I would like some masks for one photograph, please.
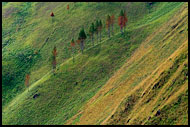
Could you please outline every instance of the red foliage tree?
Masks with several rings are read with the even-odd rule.
[[[126,24],[128,21],[127,15],[125,10],[124,12],[124,29],[125,31]]]
[[[114,13],[111,17],[111,21],[112,31],[112,36],[114,34],[114,30],[113,29],[115,21],[113,20],[115,20]]]
[[[126,14],[126,11],[121,10],[120,14],[118,18],[118,24],[120,27],[122,35],[123,33],[123,29],[125,29],[126,25],[126,24],[128,21]]]
[[[68,13],[69,11],[69,5],[68,3],[67,7]]]
[[[69,10],[69,3],[67,6],[67,10]]]
[[[28,74],[26,74],[25,81],[25,86],[28,87],[28,92],[29,90],[29,83],[30,75]]]
[[[52,11],[50,15],[52,17],[54,17],[54,13]]]
[[[52,19],[52,23],[53,25],[53,20],[54,14],[52,11],[50,15]]]
[[[74,64],[74,59],[75,47],[75,43],[73,38],[71,41],[71,45],[73,56],[73,62]]]

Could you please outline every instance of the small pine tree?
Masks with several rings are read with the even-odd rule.
[[[100,43],[101,41],[101,36],[102,26],[102,22],[103,21],[99,20],[98,29],[100,36]]]
[[[78,40],[80,40],[80,47],[83,54],[84,46],[84,42],[87,37],[85,32],[84,29],[85,28],[82,28],[79,34]]]
[[[95,32],[97,35],[97,41],[98,43],[98,39],[99,37],[98,38],[99,30],[98,32],[99,23],[97,19],[96,21],[95,28]]]
[[[93,38],[95,30],[94,23],[92,23],[89,29],[89,34],[91,38],[91,39],[94,47],[94,36]]]
[[[108,30],[108,36],[110,39],[110,26],[111,22],[111,18],[108,14],[106,21],[106,26]]]

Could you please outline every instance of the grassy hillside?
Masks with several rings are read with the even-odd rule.
[[[9,3],[4,5],[2,14],[3,18],[3,30],[2,34],[3,38],[2,46],[3,55],[2,53],[3,73],[3,105],[7,104],[10,100],[24,90],[23,81],[26,73],[31,72],[31,83],[35,82],[52,69],[50,59],[52,50],[55,44],[57,46],[58,54],[59,54],[57,60],[59,65],[71,57],[71,51],[68,50],[73,35],[76,41],[79,31],[84,25],[85,31],[88,31],[89,25],[97,19],[102,19],[104,26],[102,34],[102,40],[107,39],[107,35],[105,32],[105,21],[107,14],[114,14],[116,18],[119,15],[120,9],[125,7],[129,3],[124,3],[121,8],[120,3],[99,3],[101,4],[93,3],[89,3],[89,6],[86,2],[82,3],[67,3],[63,2],[59,3],[29,3],[13,3]],[[137,6],[140,10],[135,13],[143,16],[145,12],[148,12],[148,9],[144,3],[135,3],[128,6]],[[131,13],[127,15],[130,18],[129,23],[141,17],[134,15]],[[51,9],[55,15],[53,24],[51,23],[51,19],[50,15]],[[86,47],[90,47],[92,44],[88,38],[86,41]],[[116,22],[115,27],[115,33],[119,33],[119,27]],[[66,9],[66,4],[70,4],[70,12],[68,13]],[[127,9],[132,12],[133,8]],[[95,14],[92,12],[96,11]],[[45,41],[49,38],[47,42]]]
[[[2,49],[3,53],[2,66],[3,70],[2,74],[3,78],[2,84],[3,92],[3,111],[2,115],[3,124],[35,125],[38,124],[54,124],[58,125],[63,124],[187,124],[187,116],[186,112],[187,106],[187,78],[181,81],[187,74],[187,35],[188,31],[187,20],[187,3],[154,3],[152,7],[145,3],[95,3],[80,3],[75,3],[9,3],[3,4],[3,36]],[[94,47],[89,39],[86,40],[85,50],[84,55],[78,52],[75,57],[75,63],[73,63],[71,56],[71,51],[68,50],[72,36],[77,39],[79,30],[83,25],[86,31],[88,31],[89,24],[97,19],[103,19],[105,24],[106,14],[113,14],[117,17],[121,9],[125,7],[129,21],[124,37],[121,35],[117,23],[115,25],[115,34],[109,39],[105,30],[105,25],[102,34],[102,42],[96,42]],[[58,48],[58,68],[55,76],[52,74],[50,56],[55,44]],[[152,104],[150,109],[154,107],[154,113],[149,113],[145,115],[133,113],[135,111],[135,105],[141,113],[143,109],[148,108],[147,104]],[[163,82],[162,87],[167,89],[162,90],[163,96],[160,97],[160,88],[152,92],[150,88],[158,81]],[[24,75],[29,72],[31,73],[30,87],[29,91],[24,88]],[[152,116],[149,120],[145,120],[145,116],[154,114],[158,108],[167,113],[161,114],[162,120],[157,117]],[[182,116],[185,120],[175,119],[172,113],[177,110],[179,112],[184,111]],[[150,91],[148,95],[143,96],[141,103],[137,105],[137,103],[143,90]],[[129,115],[121,112],[126,102],[129,106]],[[154,103],[150,102],[143,105],[143,101],[153,96],[155,97]],[[54,23],[52,24],[49,15],[52,9],[55,15]],[[170,55],[175,64],[170,63],[171,70],[168,62],[166,62]],[[176,79],[173,88],[168,87],[171,85],[169,81]],[[162,102],[158,100],[169,95],[171,96],[168,100],[166,99]],[[163,75],[159,75],[155,70],[163,70]],[[168,109],[172,104],[175,105],[169,113]],[[69,4],[70,8],[69,13],[66,9],[67,4]],[[39,97],[33,99],[33,95],[37,93]],[[167,116],[171,116],[171,120],[166,121]],[[163,62],[168,63],[168,65],[162,65]],[[181,98],[177,100],[174,96]],[[171,75],[166,73],[171,71]],[[141,104],[143,108],[138,108]],[[152,75],[154,78],[149,79]],[[166,100],[166,104],[160,105],[165,102]],[[129,122],[125,123],[129,118]],[[135,121],[138,117],[139,121]],[[44,41],[49,38],[47,42]],[[146,82],[144,80],[151,80]],[[155,78],[156,76],[161,78]],[[173,98],[172,102],[170,98]]]
[[[172,94],[175,93],[178,88],[174,86],[175,90],[174,91],[162,90],[163,93],[165,91],[170,92],[165,95],[161,96],[160,95],[159,91],[153,91],[155,97],[158,93],[159,94],[156,100],[149,95],[142,99],[140,97],[143,92],[147,86],[153,87],[153,84],[157,84],[150,82],[160,73],[154,71],[165,61],[183,44],[185,45],[185,56],[183,60],[187,60],[187,31],[188,27],[187,23],[188,15],[187,5],[184,6],[176,12],[175,11],[176,16],[174,16],[165,23],[163,23],[161,27],[151,34],[146,39],[130,58],[109,80],[103,87],[84,107],[80,113],[80,118],[78,124],[143,124],[144,120],[148,119],[149,115],[153,115],[155,111],[152,114],[151,110],[161,108],[162,104],[158,99],[162,99],[166,95],[174,95],[170,98],[177,96]],[[184,121],[179,121],[178,125],[179,124],[187,124],[187,99],[183,107],[180,108],[184,109],[184,116],[185,114]],[[187,79],[186,74],[180,75],[182,79],[184,75],[186,78],[183,82],[176,83],[183,86],[184,90],[187,90]],[[169,123],[164,121],[156,124],[176,124],[174,120],[173,123]],[[167,81],[163,82],[161,79],[162,84],[168,87],[172,84],[167,84]],[[166,77],[162,80],[169,80],[169,75],[165,73]],[[143,99],[146,99],[148,104],[143,104]],[[182,116],[178,115],[177,118],[182,119]],[[169,16],[166,15],[163,19]],[[164,71],[166,69],[161,67]],[[137,102],[141,103],[135,105]],[[175,80],[175,77],[171,78]],[[167,99],[166,96],[164,101]],[[123,104],[120,105],[121,101]],[[171,83],[172,81],[168,82]],[[181,53],[178,54],[181,55]],[[187,69],[187,67],[184,68]]]

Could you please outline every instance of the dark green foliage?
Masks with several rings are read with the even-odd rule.
[[[9,54],[9,58],[3,58],[6,59],[7,63],[3,68],[2,71],[2,80],[3,98],[3,105],[4,105],[10,100],[17,94],[23,90],[24,90],[24,86],[25,74],[30,72],[30,68],[39,60],[40,56],[39,54],[36,54],[34,50],[30,48],[26,48],[26,49],[19,51],[18,52],[13,54]],[[16,64],[14,65],[10,62],[9,64],[9,61],[14,61]],[[12,91],[11,94],[8,92]],[[23,85],[19,85],[22,84],[23,84]]]
[[[95,32],[95,28],[94,23],[92,23],[89,29],[89,33],[92,34]]]
[[[111,19],[110,15],[107,15],[107,21],[110,21]]]
[[[80,42],[80,47],[83,54],[84,46],[84,41],[87,37],[85,32],[84,29],[85,28],[82,28],[79,34],[78,40],[79,38]]]
[[[94,45],[93,37],[95,30],[95,28],[94,23],[92,23],[89,29],[89,34],[90,34],[93,45]]]
[[[124,16],[124,10],[121,10],[119,16]]]
[[[86,34],[84,30],[84,28],[82,28],[79,34],[79,38],[77,39],[83,39],[83,40],[87,38]]]
[[[100,35],[99,33],[100,37],[100,43],[101,41],[101,36],[102,26],[102,22],[100,18],[99,22],[99,26],[98,27],[99,31]]]
[[[74,42],[74,38],[72,38],[71,42],[73,43]]]
[[[96,21],[95,26],[95,31],[98,32],[99,23],[97,19]]]
[[[99,20],[99,23],[98,23],[101,28],[102,26],[102,22],[103,21]]]

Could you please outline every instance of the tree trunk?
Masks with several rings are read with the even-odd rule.
[[[121,26],[121,33],[123,36],[123,26]]]
[[[124,25],[123,32],[124,33],[125,33],[125,29],[126,27]]]
[[[100,32],[100,43],[101,41],[101,30]]]
[[[92,44],[94,47],[94,44],[93,33],[91,37]]]
[[[84,45],[84,40],[82,40],[80,44],[82,53],[83,55]]]
[[[97,33],[97,44],[98,42],[98,31]]]
[[[110,39],[110,27],[108,27],[108,36]]]
[[[113,27],[113,23],[112,26],[112,35],[114,35]]]
[[[72,48],[73,52],[73,64],[74,62],[74,49],[75,51],[74,47]]]
[[[94,35],[92,33],[92,41],[94,47],[94,36],[93,38]]]
[[[55,75],[56,64],[53,64],[53,74]]]

